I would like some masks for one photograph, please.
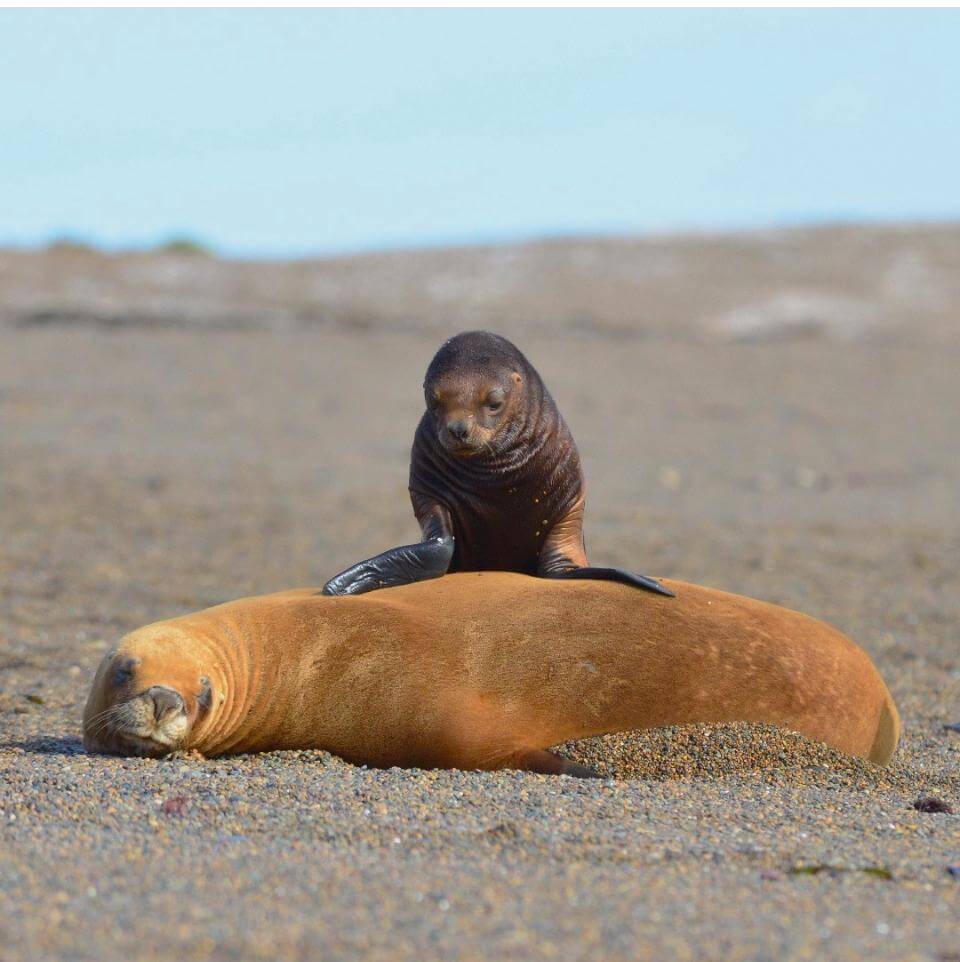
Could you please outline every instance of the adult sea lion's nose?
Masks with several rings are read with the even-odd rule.
[[[154,708],[154,715],[156,722],[160,723],[173,714],[178,714],[183,711],[185,706],[183,699],[179,693],[165,686],[153,686],[147,691],[147,695],[152,699]]]

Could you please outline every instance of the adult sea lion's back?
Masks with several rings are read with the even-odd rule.
[[[621,585],[580,582],[547,582],[492,572],[458,576],[398,588],[385,593],[417,617],[430,610],[433,633],[453,638],[465,631],[486,657],[479,661],[478,680],[494,691],[506,667],[513,664],[511,686],[524,685],[530,702],[562,719],[569,712],[583,738],[596,718],[597,734],[636,728],[696,722],[752,721],[780,723],[847,752],[882,763],[890,758],[899,738],[899,715],[883,680],[867,653],[845,634],[826,622],[778,605],[690,583],[667,580],[666,585],[677,592],[677,600],[650,598]]]
[[[463,573],[358,597],[326,597],[311,589],[240,600],[133,632],[102,665],[84,719],[88,745],[95,750],[138,750],[159,754],[173,744],[215,754],[276,748],[324,748],[357,762],[387,766],[482,768],[512,767],[577,773],[545,749],[571,739],[612,732],[690,722],[755,721],[781,725],[849,753],[884,763],[896,745],[899,723],[887,689],[867,655],[837,629],[791,610],[685,583],[677,601],[654,599],[612,583],[550,582],[509,573]],[[150,701],[159,691],[164,706],[182,701],[182,716],[172,713],[168,732]],[[96,728],[103,717],[115,718],[114,728]]]

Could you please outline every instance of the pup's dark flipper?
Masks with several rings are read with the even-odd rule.
[[[397,547],[354,565],[329,580],[321,592],[325,595],[345,595],[366,593],[380,588],[396,586],[439,577],[447,572],[454,550],[454,541],[452,537],[442,537],[415,544]]]
[[[675,597],[675,593],[655,579],[618,568],[600,567],[583,567],[544,573],[542,577],[580,580],[604,580],[617,582],[670,597]]]

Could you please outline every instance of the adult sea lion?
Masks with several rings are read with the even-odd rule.
[[[511,573],[463,573],[356,597],[328,597],[311,588],[247,598],[132,631],[99,665],[83,718],[84,744],[88,751],[151,755],[192,748],[208,755],[296,748],[324,748],[352,762],[380,766],[476,769],[514,769],[588,776],[590,771],[548,752],[551,746],[594,735],[683,723],[749,721],[779,725],[853,755],[884,764],[898,744],[898,713],[881,677],[866,654],[837,629],[797,612],[703,587],[683,584],[676,600],[648,598],[618,583],[551,582]]]
[[[482,331],[461,333],[445,342],[429,364],[424,383],[426,407],[414,436],[408,487],[423,539],[420,544],[400,546],[354,565],[327,581],[323,592],[334,595],[354,594],[441,576],[448,572],[490,570],[515,571],[550,578],[613,580],[669,596],[671,592],[655,579],[616,568],[590,567],[585,551],[583,533],[585,484],[578,451],[568,428],[537,371],[512,343],[497,335]]]

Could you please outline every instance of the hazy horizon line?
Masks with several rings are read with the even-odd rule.
[[[151,239],[106,240],[80,231],[65,230],[37,240],[0,239],[0,251],[41,252],[63,247],[109,255],[179,253],[208,256],[219,260],[262,261],[289,261],[332,260],[389,254],[520,246],[569,241],[638,240],[677,240],[687,238],[717,238],[780,232],[872,227],[881,229],[944,228],[960,224],[959,213],[909,216],[894,218],[878,215],[844,213],[801,215],[724,226],[709,224],[641,229],[632,227],[559,228],[486,234],[479,232],[415,239],[403,242],[305,249],[272,250],[237,247],[212,241],[198,231],[174,230]]]

